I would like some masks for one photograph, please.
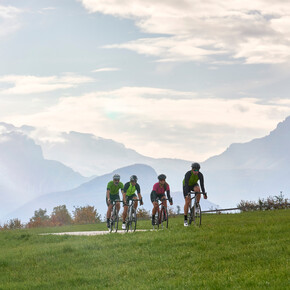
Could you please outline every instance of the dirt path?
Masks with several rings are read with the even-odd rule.
[[[67,235],[86,236],[90,236],[101,235],[110,234],[110,232],[108,231],[83,231],[81,232],[68,232],[54,233],[50,233],[40,234],[43,235]],[[118,230],[120,231],[116,232],[122,234],[127,233],[127,232],[123,230]],[[147,230],[136,230],[136,232],[145,231],[149,231]],[[131,233],[130,230],[129,233]],[[112,234],[114,234],[113,232]]]

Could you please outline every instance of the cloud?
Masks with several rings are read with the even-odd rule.
[[[195,1],[185,0],[156,1],[150,0],[126,0],[122,1],[114,0],[109,1],[105,0],[94,1],[90,0],[79,0],[90,13],[101,13],[123,18],[132,19],[142,32],[156,35],[160,34],[165,36],[151,37],[133,40],[133,41],[106,46],[108,48],[119,48],[132,50],[138,53],[155,57],[160,61],[197,61],[216,62],[221,54],[229,62],[243,62],[247,64],[262,63],[284,63],[290,61],[290,32],[288,28],[290,24],[290,2],[282,0],[274,1],[264,0],[248,1],[233,1],[229,0],[213,1],[205,1],[199,0]]]
[[[228,100],[220,98],[211,98],[204,96],[198,96],[192,92],[186,92],[153,88],[125,87],[117,90],[92,93],[76,97],[61,98],[58,104],[38,113],[29,115],[18,115],[10,116],[8,121],[17,125],[27,124],[37,127],[41,126],[50,130],[87,132],[99,136],[115,140],[146,155],[157,157],[173,156],[177,158],[192,159],[196,156],[203,159],[211,155],[219,153],[232,143],[248,141],[266,134],[275,127],[277,123],[290,114],[290,102],[275,100],[262,104],[256,98],[244,98],[233,100]]]
[[[102,68],[91,71],[95,73],[100,72],[107,72],[114,71],[118,71],[121,69],[117,68],[107,67],[109,68]]]
[[[8,75],[0,77],[0,82],[6,86],[12,86],[4,89],[0,87],[0,94],[4,94],[8,95],[13,94],[17,95],[19,94],[23,95],[47,92],[75,87],[82,84],[92,82],[95,80],[88,77],[71,74],[66,74],[62,76],[54,76],[42,77],[26,75]]]
[[[8,35],[14,32],[20,28],[20,25],[18,17],[22,12],[21,10],[15,7],[11,6],[6,6],[0,5],[0,24],[1,22],[0,29],[0,37]]]

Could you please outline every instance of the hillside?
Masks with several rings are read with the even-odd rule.
[[[202,164],[208,185],[207,189],[213,202],[221,204],[224,206],[232,206],[242,200],[256,200],[259,198],[265,198],[271,195],[278,195],[281,191],[286,196],[290,197],[290,178],[290,116],[283,122],[279,123],[276,129],[272,131],[269,135],[243,144],[233,144],[223,153],[217,156],[210,158]]]
[[[129,289],[150,289],[289,289],[289,258],[287,251],[290,236],[285,234],[289,232],[290,210],[277,210],[276,211],[252,212],[237,214],[204,215],[202,227],[183,227],[183,217],[169,218],[169,229],[165,230],[140,232],[124,234],[110,234],[102,236],[76,236],[38,235],[43,233],[105,230],[105,224],[79,225],[62,227],[4,231],[0,235],[1,250],[0,255],[0,265],[1,269],[0,282],[1,287],[7,289]],[[144,220],[137,224],[137,229],[151,229],[150,220]],[[113,272],[117,279],[112,279]]]
[[[103,217],[107,208],[105,201],[105,196],[107,183],[112,180],[112,176],[116,173],[121,174],[121,181],[125,184],[133,174],[139,176],[138,182],[141,188],[141,194],[143,195],[145,204],[149,205],[150,202],[149,197],[149,193],[151,192],[153,184],[157,178],[157,175],[154,169],[146,165],[138,164],[122,168],[121,168],[109,174],[94,178],[90,181],[85,183],[74,189],[66,191],[60,191],[43,195],[29,202],[15,211],[9,214],[6,218],[18,217],[23,221],[28,221],[33,215],[35,210],[41,208],[46,208],[50,214],[54,206],[65,204],[70,211],[74,210],[74,206],[80,206],[93,205]]]
[[[0,208],[1,216],[8,211],[13,209],[37,196],[48,193],[48,192],[72,189],[89,180],[89,178],[84,177],[58,161],[48,160],[44,159],[40,145],[36,145],[34,141],[22,133],[13,131],[9,133],[2,133],[0,136]]]

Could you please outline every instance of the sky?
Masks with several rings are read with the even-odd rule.
[[[61,131],[75,131],[94,134],[99,137],[112,139],[147,156],[177,158],[200,161],[222,152],[232,143],[246,142],[266,135],[290,114],[290,2],[282,0],[231,1],[171,0],[164,1],[146,0],[0,0],[0,121],[18,126],[31,125],[49,133],[49,138],[54,142]]]

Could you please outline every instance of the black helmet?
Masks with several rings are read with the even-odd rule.
[[[137,182],[138,179],[136,175],[132,175],[130,178],[130,182],[131,181]]]
[[[195,162],[194,164],[193,162],[191,166],[192,168],[193,169],[199,170],[200,168],[200,164]]]
[[[164,174],[160,174],[158,177],[159,180],[165,180],[166,179],[166,175]]]
[[[113,180],[120,180],[120,175],[119,174],[115,174],[113,177]]]

